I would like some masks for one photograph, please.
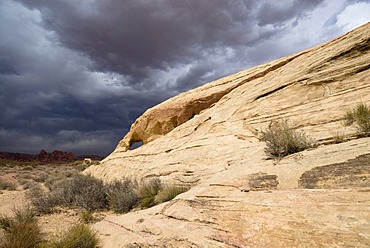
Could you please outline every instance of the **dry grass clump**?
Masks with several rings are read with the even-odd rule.
[[[313,140],[307,136],[304,132],[300,132],[295,130],[289,126],[286,120],[279,120],[277,121],[272,121],[269,126],[267,130],[262,131],[261,140],[266,142],[266,146],[265,152],[270,156],[279,158],[295,153],[302,151],[313,146]]]
[[[0,216],[0,226],[4,231],[4,236],[2,241],[0,244],[0,248],[30,248],[39,247],[39,246],[43,240],[41,231],[36,219],[33,211],[28,208],[22,210],[14,210],[15,217]]]
[[[0,216],[0,228],[4,230],[4,234],[0,241],[0,248],[93,248],[98,247],[99,241],[96,232],[92,231],[91,228],[83,224],[78,224],[71,227],[68,231],[61,235],[57,239],[50,241],[44,240],[34,212],[29,208],[21,210],[14,210],[14,217]]]
[[[89,211],[84,209],[81,213],[80,216],[80,220],[84,223],[86,224],[91,223],[95,221],[95,218],[92,212]]]
[[[370,107],[363,103],[358,103],[354,108],[347,110],[346,114],[345,115],[344,125],[347,126],[351,125],[355,123],[358,131],[358,135],[362,137],[370,137]]]
[[[170,184],[171,185],[167,185],[163,186],[161,190],[160,189],[157,195],[156,194],[155,200],[156,204],[158,204],[169,201],[175,198],[176,196],[189,190],[189,188],[188,187]]]
[[[159,178],[155,178],[148,182],[144,182],[143,184],[139,186],[140,206],[140,207],[144,208],[148,208],[153,206],[156,205],[155,198],[158,193],[162,188],[162,186],[161,182]]]
[[[52,241],[45,245],[43,246],[46,248],[93,248],[98,247],[99,243],[99,240],[96,233],[88,226],[84,224],[77,224],[69,229],[68,231],[63,234],[58,238],[56,240]]]

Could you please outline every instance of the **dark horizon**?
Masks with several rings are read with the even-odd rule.
[[[370,21],[370,0],[285,0],[281,1],[227,0],[200,1],[194,0],[179,1],[159,0],[152,1],[132,0],[114,0],[86,1],[60,0],[49,1],[37,0],[2,0],[0,4],[0,103],[3,109],[0,113],[0,151],[31,154],[37,154],[41,149],[67,151],[82,155],[87,154],[105,156],[112,152],[118,143],[128,131],[132,123],[147,109],[169,98],[222,77],[314,46],[335,38],[365,23]]]
[[[97,156],[102,157],[106,157],[110,154],[101,155],[95,154],[77,154],[71,151],[52,150],[43,149],[42,148],[39,152],[33,153],[16,152],[0,151],[0,154],[6,153],[17,154],[31,155],[36,156],[40,154],[42,150],[46,151],[48,154],[51,153],[58,151],[63,152],[72,153],[77,156],[80,157]]]

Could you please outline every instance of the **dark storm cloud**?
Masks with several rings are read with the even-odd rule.
[[[205,61],[209,55],[214,53],[214,50],[230,47],[237,50],[250,46],[280,31],[280,29],[268,30],[256,29],[255,22],[264,25],[268,23],[281,23],[317,6],[322,1],[294,1],[288,4],[288,8],[284,5],[275,6],[276,1],[239,1],[235,0],[189,1],[145,1],[139,0],[123,1],[119,0],[101,1],[93,1],[88,7],[74,1],[58,0],[52,1],[28,0],[23,2],[29,6],[40,10],[43,18],[45,27],[56,32],[59,40],[63,45],[87,55],[94,62],[95,70],[108,71],[126,75],[129,84],[140,84],[150,88],[154,83],[148,80],[156,69],[167,71],[172,67],[190,64],[194,61]],[[198,62],[199,68],[194,68],[198,73],[192,71],[188,73],[197,75],[203,66]],[[193,77],[188,75],[189,80],[187,84],[192,84]],[[188,89],[189,85],[178,90]]]
[[[256,28],[255,22],[262,25],[276,23],[280,25],[282,22],[301,15],[318,5],[323,1],[283,1],[285,4],[268,1],[239,0],[185,1],[173,1],[159,0],[155,1],[133,0],[86,1],[58,0],[51,1],[39,0],[22,0],[25,5],[40,11],[44,27],[55,32],[58,40],[62,45],[85,55],[91,60],[94,70],[119,73],[127,76],[124,82],[139,88],[153,87],[154,83],[152,77],[155,70],[168,72],[171,68],[185,66],[198,61],[206,61],[217,50],[231,48],[238,52],[280,32],[281,28],[270,29]],[[198,76],[204,65],[197,63],[198,69],[193,65],[188,75],[180,76],[188,79],[186,87],[177,87],[177,92],[197,85],[191,80],[198,80],[193,76]],[[216,73],[210,79],[214,79],[224,74]],[[183,85],[181,78],[178,85]]]
[[[293,0],[276,1],[236,0],[184,0],[180,1],[158,0],[149,1],[139,0],[87,0],[83,1],[67,0],[1,0],[0,5],[0,105],[3,109],[0,113],[0,150],[13,151],[38,152],[41,148],[68,150],[80,153],[108,154],[129,128],[131,123],[149,107],[181,92],[248,67],[301,50],[339,35],[344,30],[335,23],[346,24],[352,12],[348,10],[339,21],[337,17],[353,1]],[[322,23],[327,23],[332,20],[324,29]]]
[[[249,37],[237,33],[242,30],[246,33],[250,31],[251,10],[256,1],[226,1],[222,0],[206,1],[142,1],[138,0],[126,1],[97,1],[88,8],[84,6],[76,6],[76,1],[30,1],[23,2],[32,7],[40,9],[47,28],[56,32],[60,41],[66,46],[85,54],[94,61],[97,70],[111,71],[129,76],[132,83],[139,82],[146,78],[150,77],[153,69],[165,70],[178,64],[188,64],[207,50],[211,51],[214,47],[244,45]]]
[[[257,15],[258,25],[264,26],[270,24],[277,26],[282,25],[284,22],[293,18],[301,18],[304,12],[314,8],[319,4],[323,2],[323,0],[292,0],[290,1],[270,1],[262,3],[258,11]]]

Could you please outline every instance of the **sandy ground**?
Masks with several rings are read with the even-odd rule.
[[[19,209],[26,208],[30,203],[25,195],[27,190],[23,189],[23,186],[19,184],[19,174],[24,173],[29,173],[33,175],[43,170],[36,166],[32,171],[22,172],[22,167],[15,167],[11,168],[7,167],[1,167],[0,174],[0,179],[7,182],[16,184],[17,186],[16,190],[0,190],[0,216],[12,216],[14,209]],[[39,223],[42,231],[45,235],[45,238],[48,239],[65,231],[75,224],[81,222],[81,211],[65,209],[61,209],[55,213],[46,215],[42,215],[37,217]],[[47,190],[45,186],[40,183],[41,187]],[[100,213],[101,216],[105,216],[106,214]],[[55,170],[50,167],[49,170]],[[62,172],[61,168],[59,173]],[[28,179],[31,181],[33,179]]]
[[[16,208],[18,209],[24,207],[26,204],[26,200],[24,194],[24,190],[11,191],[3,190],[0,194],[0,214],[4,215],[8,215],[12,214],[12,209]]]
[[[74,224],[80,222],[79,212],[72,210],[63,210],[58,213],[40,216],[38,216],[38,221],[40,225],[43,232],[45,233],[46,237],[49,237],[62,232],[66,230]],[[25,197],[25,190],[8,191],[4,190],[6,191],[1,191],[0,198],[0,215],[12,216],[14,209],[22,209],[28,205],[27,199]]]

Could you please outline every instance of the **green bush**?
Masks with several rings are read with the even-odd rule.
[[[155,178],[148,182],[143,183],[139,188],[139,195],[141,200],[140,201],[140,206],[143,208],[148,208],[153,206],[156,204],[155,199],[155,198],[158,193],[162,188],[161,182],[159,178]]]
[[[157,204],[158,204],[169,201],[176,197],[176,196],[189,190],[189,188],[187,187],[176,185],[166,185],[162,187],[162,188],[158,193],[155,198],[156,205]]]
[[[44,247],[57,248],[93,248],[98,247],[99,241],[96,232],[92,231],[87,225],[83,224],[77,224],[71,228],[58,239],[59,240],[52,241]]]
[[[368,137],[370,136],[370,107],[363,103],[359,103],[352,109],[347,110],[346,114],[345,115],[344,125],[347,126],[351,125],[355,123],[358,131],[359,136],[363,136]]]
[[[270,156],[279,158],[291,154],[302,151],[308,148],[313,146],[313,140],[307,136],[304,132],[299,132],[291,128],[285,120],[281,120],[277,121],[272,121],[266,131],[262,131],[261,140],[266,142],[266,146],[265,152]]]
[[[128,212],[138,203],[140,199],[137,188],[138,188],[137,183],[128,179],[124,179],[126,180],[120,181],[116,180],[106,185],[107,196],[109,207],[112,210],[118,213],[124,213]]]
[[[29,208],[22,210],[14,210],[15,217],[0,216],[0,226],[5,232],[3,241],[0,243],[0,247],[5,248],[31,248],[38,247],[41,243],[43,241],[41,231],[34,214]]]

